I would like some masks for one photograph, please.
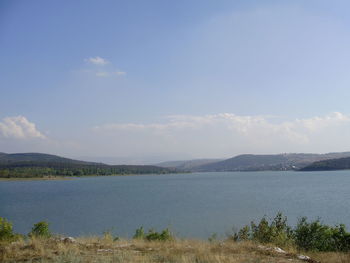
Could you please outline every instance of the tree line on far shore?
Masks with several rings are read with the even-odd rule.
[[[17,162],[19,163],[0,164],[0,178],[26,178],[52,176],[76,176],[99,175],[105,176],[106,175],[117,175],[140,174],[163,174],[176,172],[175,169],[166,168],[149,165],[117,165],[95,164],[83,164],[55,162]]]

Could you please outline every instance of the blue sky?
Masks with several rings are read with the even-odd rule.
[[[0,152],[24,152],[39,151],[75,157],[94,158],[112,157],[127,162],[149,162],[173,159],[227,157],[242,153],[315,152],[344,151],[350,149],[350,105],[347,100],[350,96],[350,21],[347,14],[350,4],[346,1],[105,1],[5,1],[0,2]]]

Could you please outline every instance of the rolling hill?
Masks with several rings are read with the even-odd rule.
[[[109,165],[101,163],[88,162],[66,158],[54,155],[38,153],[22,153],[10,154],[0,153],[0,177],[39,177],[55,175],[56,176],[70,176],[93,175],[111,175],[134,174],[154,174],[173,173],[178,171],[173,168],[167,168],[149,165]]]
[[[346,157],[348,158],[342,158],[332,159],[315,162],[307,166],[299,170],[301,171],[320,171],[339,170],[343,170],[350,169],[350,157]]]
[[[85,164],[87,165],[92,164],[90,165],[97,164],[97,163],[75,160],[58,156],[49,154],[37,153],[16,153],[12,154],[0,153],[0,165],[7,164],[21,163],[30,162],[48,162],[59,163],[80,164]]]
[[[189,168],[190,171],[197,172],[206,172],[229,171],[252,171],[275,170],[297,170],[307,166],[315,162],[324,160],[347,157],[350,157],[350,152],[344,152],[342,153],[312,154],[296,153],[285,154],[267,155],[256,155],[250,154],[240,155],[221,161],[213,162],[200,165]]]

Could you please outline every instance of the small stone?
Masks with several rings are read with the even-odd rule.
[[[278,247],[274,247],[274,251],[278,253],[281,253],[286,254],[286,251],[285,251]]]
[[[310,260],[310,257],[303,255],[298,255],[297,258],[303,260]]]
[[[77,241],[72,237],[64,237],[60,239],[62,242],[67,243],[76,243]]]

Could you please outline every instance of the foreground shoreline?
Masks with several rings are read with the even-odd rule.
[[[189,263],[207,262],[220,263],[251,263],[255,262],[264,263],[300,263],[305,262],[316,263],[320,262],[335,263],[349,262],[350,258],[348,253],[330,252],[301,254],[293,248],[287,250],[283,250],[277,247],[266,245],[262,246],[257,243],[253,242],[213,241],[190,240],[190,239],[167,241],[123,240],[113,240],[113,237],[106,235],[104,237],[58,238],[34,238],[27,240],[21,240],[5,245],[0,245],[0,262],[51,262],[55,263],[62,262],[102,262],[149,263],[153,262],[158,263],[164,262]]]
[[[286,223],[286,219],[279,212],[270,224],[264,217],[257,226],[253,221],[250,228],[245,226],[237,232],[229,235],[224,239],[217,239],[215,233],[206,240],[183,238],[176,238],[168,228],[158,232],[151,228],[147,233],[142,226],[136,230],[132,239],[121,238],[107,231],[101,236],[75,237],[66,237],[51,233],[48,222],[43,221],[34,224],[31,232],[26,235],[13,233],[12,223],[0,217],[0,262],[38,262],[45,263],[82,262],[93,263],[97,262],[154,263],[270,263],[345,263],[350,262],[350,254],[349,243],[350,233],[346,232],[343,225],[332,227],[322,224],[318,221],[308,222],[302,219],[299,223],[297,228],[291,229]]]

